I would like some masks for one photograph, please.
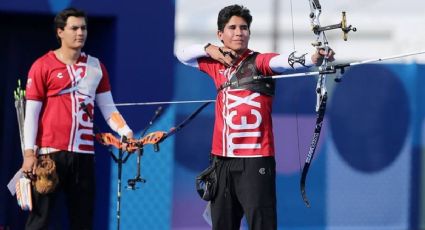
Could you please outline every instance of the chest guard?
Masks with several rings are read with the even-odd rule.
[[[244,89],[270,96],[275,96],[275,80],[271,79],[254,79],[255,76],[259,76],[263,75],[257,70],[255,62],[256,58],[259,53],[255,52],[248,57],[240,64],[238,68],[229,81],[226,82],[219,87],[218,87],[217,91],[221,91],[225,88],[229,87],[232,89]]]

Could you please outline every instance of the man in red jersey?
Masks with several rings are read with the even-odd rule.
[[[26,88],[26,115],[24,127],[24,134],[25,150],[22,171],[29,177],[33,177],[36,171],[37,158],[48,156],[55,162],[59,183],[53,192],[46,194],[40,193],[33,187],[33,207],[26,224],[26,229],[47,229],[50,215],[58,191],[63,191],[66,199],[70,221],[71,229],[92,229],[92,224],[94,208],[95,180],[94,169],[94,147],[93,124],[91,117],[94,111],[95,100],[109,126],[121,135],[131,138],[133,133],[114,105],[107,71],[103,64],[96,58],[82,52],[87,36],[87,18],[85,12],[74,8],[68,8],[58,13],[54,21],[57,38],[60,44],[60,48],[49,52],[38,59],[34,62],[29,72]]]
[[[270,76],[279,74],[292,69],[293,59],[274,53],[266,53],[262,54],[253,51],[248,48],[252,18],[248,9],[239,5],[232,5],[224,8],[219,12],[217,21],[218,29],[217,36],[224,46],[206,45],[192,45],[176,53],[177,58],[184,64],[197,68],[211,77],[218,91],[215,108],[215,121],[212,148],[212,155],[217,163],[218,189],[216,195],[211,201],[211,213],[213,229],[222,230],[236,230],[240,228],[241,219],[245,214],[250,230],[272,230],[277,228],[274,145],[271,114],[275,85],[273,80],[254,81],[252,76]],[[297,62],[305,66],[320,65],[325,55],[332,62],[334,51],[326,52],[320,48],[308,58]]]

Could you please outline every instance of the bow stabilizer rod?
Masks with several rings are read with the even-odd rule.
[[[304,72],[291,74],[287,74],[270,76],[254,76],[253,78],[254,80],[267,79],[273,79],[288,78],[297,77],[316,76],[320,74],[334,74],[339,70],[341,74],[345,74],[345,68],[353,66],[366,64],[384,61],[401,58],[412,56],[416,55],[425,54],[425,50],[420,51],[412,52],[411,52],[379,58],[371,59],[360,61],[349,63],[345,63],[327,66],[326,68],[321,68],[320,67],[318,71],[308,72]]]

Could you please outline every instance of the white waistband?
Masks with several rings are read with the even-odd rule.
[[[43,148],[39,148],[37,152],[39,153],[37,154],[47,154],[60,151],[60,150],[55,148],[49,147],[41,147]]]

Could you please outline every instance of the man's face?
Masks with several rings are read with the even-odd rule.
[[[229,21],[224,27],[223,31],[218,31],[218,38],[223,42],[225,47],[229,48],[236,52],[236,53],[241,54],[247,49],[250,36],[250,33],[247,22],[241,17],[237,16],[232,16]]]
[[[58,35],[60,38],[62,42],[62,46],[69,48],[76,49],[80,49],[84,46],[87,35],[87,29],[86,22],[84,17],[77,17],[71,16],[69,17],[68,17],[66,25],[63,30],[59,28],[57,31]]]

